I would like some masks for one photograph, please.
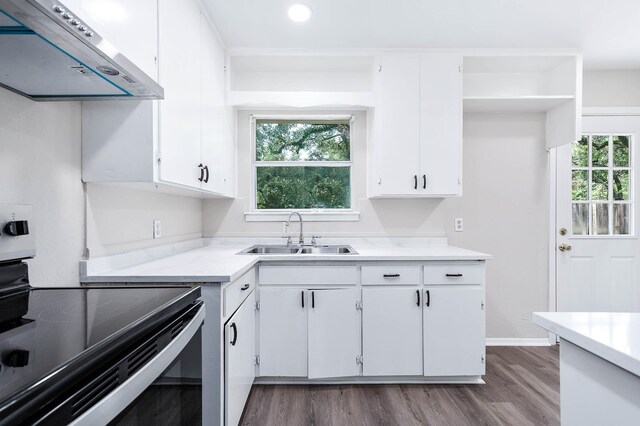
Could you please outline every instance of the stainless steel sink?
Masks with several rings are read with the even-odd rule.
[[[351,246],[345,245],[329,245],[307,246],[290,246],[268,245],[253,245],[237,254],[257,254],[280,255],[305,254],[358,254]]]

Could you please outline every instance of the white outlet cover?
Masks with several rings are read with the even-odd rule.
[[[463,230],[463,218],[455,218],[454,221],[454,231],[457,232],[462,232]]]

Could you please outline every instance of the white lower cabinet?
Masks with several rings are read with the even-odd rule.
[[[225,405],[224,409],[226,425],[238,425],[248,396],[255,378],[255,292],[253,292],[227,322],[224,329],[224,333]]]
[[[307,326],[306,293],[306,289],[274,288],[264,288],[260,290],[259,333],[259,347],[260,361],[259,370],[260,376],[283,377],[307,377]]]
[[[424,376],[476,376],[485,374],[485,331],[483,290],[481,285],[472,286],[449,285],[428,287],[424,291],[424,313],[423,318],[424,340]]]
[[[363,376],[421,376],[423,371],[422,288],[415,287],[407,288],[376,288],[362,288],[362,318],[363,371]]]
[[[359,356],[361,355],[360,346],[360,312],[356,304],[360,301],[358,288],[347,289],[309,290],[310,304],[308,319],[308,375],[309,379],[358,376],[360,372]]]

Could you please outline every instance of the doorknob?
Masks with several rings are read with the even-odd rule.
[[[558,248],[559,248],[559,250],[564,252],[565,251],[571,251],[573,246],[565,244],[560,244]]]

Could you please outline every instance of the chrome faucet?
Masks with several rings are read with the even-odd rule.
[[[304,245],[303,226],[303,220],[301,214],[298,212],[291,212],[286,222],[287,231],[289,229],[291,218],[293,215],[297,215],[299,219],[300,226],[299,243],[300,245]]]

